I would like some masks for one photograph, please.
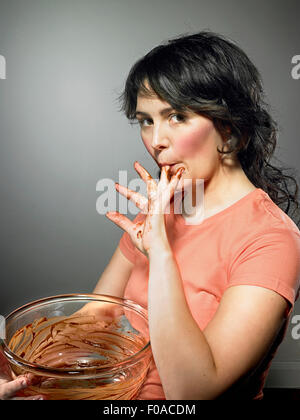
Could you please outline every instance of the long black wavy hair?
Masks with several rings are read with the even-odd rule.
[[[248,179],[258,188],[263,189],[278,206],[293,219],[299,227],[300,219],[296,220],[297,213],[299,216],[298,186],[296,178],[291,174],[282,173],[291,169],[271,165],[270,160],[273,156],[277,142],[278,125],[271,115],[269,106],[265,100],[261,77],[257,69],[242,49],[232,41],[219,34],[209,31],[202,31],[198,33],[185,35],[170,40],[154,48],[134,64],[130,71],[126,81],[124,90],[118,98],[121,102],[121,109],[130,121],[134,121],[138,94],[150,95],[154,93],[161,99],[167,102],[177,111],[191,110],[212,120],[222,136],[228,136],[228,127],[237,140],[234,145],[229,146],[227,151],[217,149],[220,154],[235,153]]]

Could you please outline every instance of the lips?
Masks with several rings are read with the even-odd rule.
[[[170,166],[170,168],[173,167],[179,163],[175,162],[173,163],[159,163],[160,168],[164,167],[165,166]]]
[[[180,163],[161,163],[163,164],[159,164],[160,168],[164,167],[165,166],[169,166],[170,168],[170,172],[171,174],[175,174],[178,169],[182,167],[183,169],[184,167],[184,165]]]
[[[172,163],[168,162],[164,162],[160,163],[158,161],[158,165],[161,167],[166,166],[171,166],[175,164],[176,164],[176,162]]]

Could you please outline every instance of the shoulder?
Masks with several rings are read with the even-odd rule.
[[[264,287],[272,290],[280,294],[284,297],[293,305],[298,296],[300,281],[300,234],[299,230],[295,224],[269,197],[266,193],[262,192],[249,205],[246,209],[245,225],[242,232],[239,236],[235,235],[236,241],[232,240],[232,248],[228,270],[228,286],[239,285],[252,285]]]
[[[231,230],[232,248],[238,252],[257,240],[268,242],[271,237],[275,240],[277,239],[282,245],[286,243],[297,247],[300,246],[300,232],[298,228],[291,218],[272,201],[268,194],[261,189],[258,189],[256,194],[252,195],[251,199],[246,202],[244,206],[237,208],[230,221],[229,226]]]
[[[265,258],[265,265],[267,262],[267,257],[273,259],[273,265],[279,263],[274,258],[281,256],[281,260],[300,262],[300,232],[294,221],[278,207],[263,190],[260,190],[256,196],[245,206],[243,215],[238,219],[240,224],[240,229],[233,230],[232,241],[232,248],[234,252],[232,256],[240,261],[244,259],[249,259],[259,255]]]
[[[263,191],[262,192],[260,197],[260,201],[262,208],[261,210],[265,213],[266,217],[273,221],[272,225],[273,225],[279,228],[293,232],[300,237],[300,232],[297,226],[291,218],[277,205],[272,201],[268,194]]]

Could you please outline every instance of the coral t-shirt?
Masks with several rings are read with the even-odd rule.
[[[262,391],[271,360],[284,336],[295,300],[298,298],[300,278],[300,232],[296,225],[271,199],[262,189],[256,188],[238,201],[216,214],[205,219],[199,225],[187,225],[182,215],[172,213],[165,215],[166,230],[169,242],[180,271],[185,294],[191,313],[201,330],[203,331],[215,314],[223,294],[228,287],[239,285],[254,285],[273,290],[285,298],[290,304],[287,319],[272,347],[259,366],[245,379],[222,396],[230,398],[262,399]],[[121,251],[134,265],[133,269],[125,290],[124,297],[135,301],[146,308],[148,301],[148,283],[149,265],[147,257],[134,246],[128,234],[124,233],[119,244]],[[139,396],[140,399],[151,400],[166,399],[156,367],[153,361],[147,377]],[[136,221],[143,220],[145,214],[139,213],[135,219]]]

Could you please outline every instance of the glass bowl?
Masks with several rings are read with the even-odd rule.
[[[6,317],[6,339],[1,341],[3,351],[15,376],[31,372],[34,376],[33,384],[17,395],[28,396],[41,394],[50,400],[89,400],[138,399],[138,394],[146,376],[152,358],[149,336],[147,312],[144,308],[132,301],[107,295],[89,294],[70,294],[50,297],[31,302],[15,310]]]

